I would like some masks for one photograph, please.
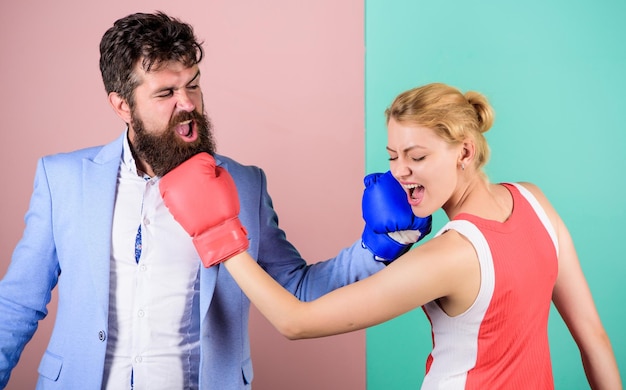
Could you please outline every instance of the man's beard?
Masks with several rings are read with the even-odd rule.
[[[165,130],[155,134],[146,130],[143,122],[133,109],[131,120],[131,124],[135,132],[135,138],[132,147],[137,156],[147,162],[152,169],[154,174],[161,177],[194,155],[201,152],[207,152],[212,155],[216,152],[211,123],[207,116],[194,111],[190,112],[181,112],[173,117]],[[184,142],[173,129],[178,124],[187,120],[192,120],[197,125],[198,138],[193,142]]]

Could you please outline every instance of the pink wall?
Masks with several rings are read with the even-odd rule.
[[[0,275],[4,274],[23,227],[23,216],[28,206],[36,160],[43,155],[109,142],[124,129],[107,104],[98,69],[98,44],[101,36],[116,18],[133,12],[163,10],[195,25],[197,35],[204,40],[207,56],[202,66],[205,101],[216,128],[219,151],[247,163],[264,167],[282,227],[307,260],[316,261],[328,258],[360,236],[360,200],[364,170],[363,75],[363,3],[355,0],[340,2],[329,0],[302,3],[285,0],[250,2],[219,0],[189,4],[150,0],[135,1],[115,0],[99,3],[64,0],[50,2],[30,0],[0,4],[0,39],[3,130],[0,134],[0,175],[5,183],[0,194]],[[254,389],[365,389],[365,332],[360,332],[318,340],[291,342],[285,340],[253,309],[251,328],[255,369]],[[52,328],[54,307],[27,348],[9,383],[8,389],[34,388],[37,366]]]

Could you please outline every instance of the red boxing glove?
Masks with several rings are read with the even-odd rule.
[[[205,267],[209,267],[224,261],[235,255],[244,251],[249,247],[247,232],[238,218],[240,208],[238,196],[235,184],[229,173],[223,168],[215,166],[215,161],[212,156],[204,152],[195,155],[169,172],[161,178],[159,186],[163,201],[177,222],[189,233]]]

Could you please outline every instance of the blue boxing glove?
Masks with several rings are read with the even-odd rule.
[[[375,255],[376,260],[388,262],[392,261],[408,251],[414,243],[420,240],[431,232],[432,217],[421,218],[414,215],[407,199],[407,194],[398,181],[392,176],[391,171],[384,173],[375,173],[367,175],[364,179],[365,188],[362,201],[362,214],[365,221],[365,226],[362,236],[362,244]]]

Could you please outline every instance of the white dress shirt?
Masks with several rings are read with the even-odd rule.
[[[132,380],[133,390],[184,389],[198,389],[199,351],[199,257],[188,234],[174,219],[163,202],[158,188],[159,178],[139,174],[126,137],[124,145],[121,167],[118,176],[117,193],[113,216],[111,257],[110,261],[109,330],[103,385],[103,389],[130,389]],[[135,262],[135,240],[139,224],[142,230],[142,246],[139,261]]]

